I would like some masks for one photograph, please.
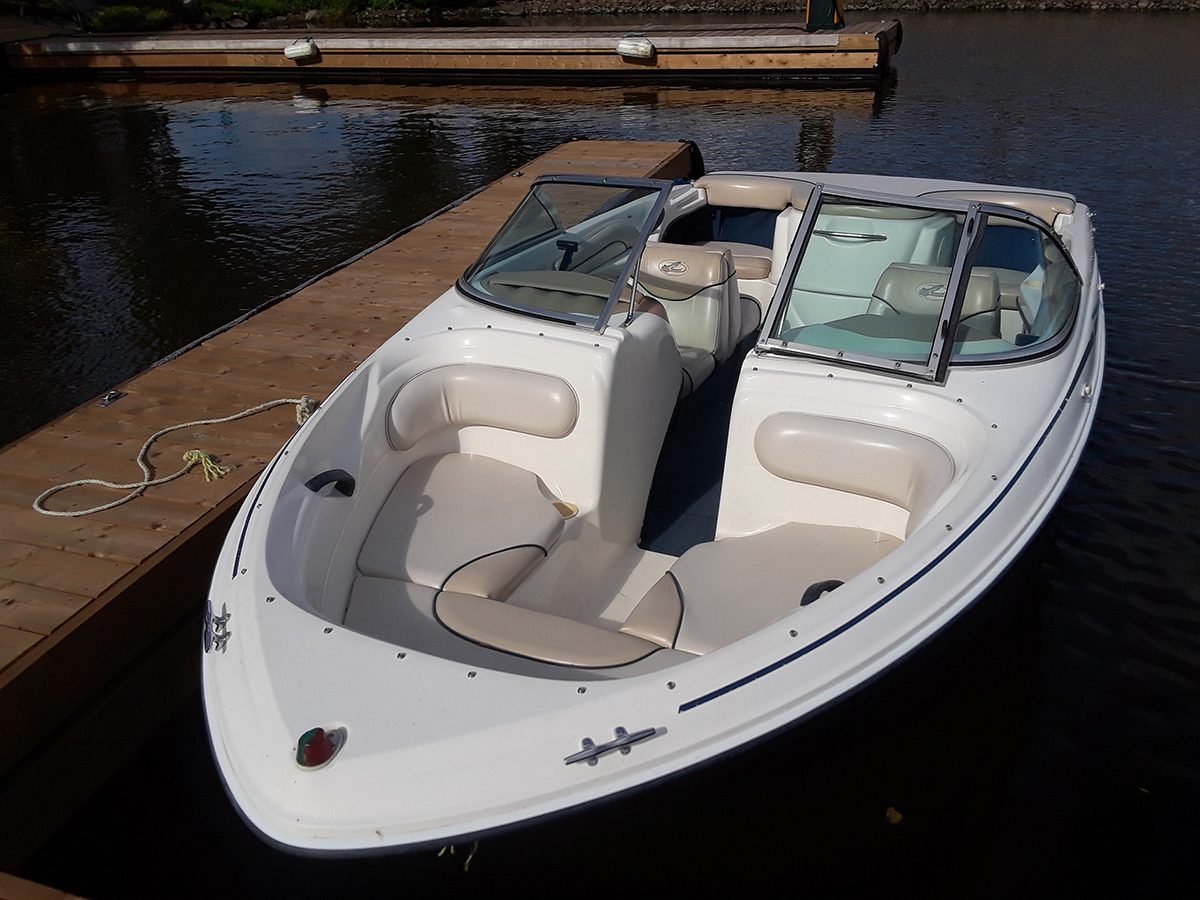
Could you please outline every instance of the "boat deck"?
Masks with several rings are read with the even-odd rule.
[[[326,395],[363,359],[453,283],[523,197],[533,175],[557,172],[686,178],[692,166],[691,147],[683,143],[578,141],[562,145],[438,216],[234,327],[116,387],[126,395],[107,407],[90,402],[0,451],[0,720],[6,727],[0,747],[0,866],[14,868],[198,685],[200,618],[215,555],[233,516],[255,478],[297,425],[290,405],[230,423],[175,432],[159,440],[149,458],[162,475],[178,470],[184,451],[199,446],[233,469],[224,479],[206,482],[198,470],[124,505],[81,518],[48,518],[30,508],[34,497],[54,485],[87,477],[130,482],[140,477],[134,459],[145,438],[166,425],[225,416],[276,398]],[[57,494],[46,504],[55,509],[80,509],[112,501],[117,493],[90,486]]]
[[[568,83],[871,84],[880,80],[901,43],[902,30],[898,20],[873,20],[829,32],[807,32],[802,24],[694,25],[642,25],[637,33],[645,56],[618,53],[618,41],[631,36],[627,28],[607,26],[492,28],[435,28],[286,31],[244,30],[146,34],[52,36],[5,44],[9,73],[28,80],[91,77],[120,77],[295,81],[337,80],[511,83]],[[287,58],[284,48],[311,40],[303,58]]]

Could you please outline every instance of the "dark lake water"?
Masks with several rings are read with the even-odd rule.
[[[833,710],[754,750],[631,799],[537,828],[484,840],[465,873],[466,850],[344,863],[296,859],[258,843],[227,804],[209,756],[197,697],[31,862],[24,875],[90,897],[386,897],[541,889],[582,896],[737,884],[750,891],[843,896],[1194,896],[1200,872],[1200,202],[1200,14],[1032,13],[908,14],[894,80],[876,93],[773,91],[140,85],[20,87],[0,97],[0,445],[91,398],[160,357],[570,137],[697,140],[711,168],[820,169],[959,178],[1069,190],[1096,210],[1097,246],[1107,287],[1108,369],[1092,439],[1057,512],[1011,573],[968,616],[894,672]]]

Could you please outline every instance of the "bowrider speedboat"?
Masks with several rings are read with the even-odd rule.
[[[311,852],[353,852],[443,843],[587,803],[688,768],[779,729],[834,701],[910,653],[969,606],[1005,571],[1047,517],[1078,461],[1092,423],[1105,355],[1101,288],[1088,209],[1068,195],[968,183],[865,176],[722,174],[687,183],[567,176],[542,177],[474,266],[346,379],[273,460],[236,519],[214,574],[205,629],[204,700],[215,755],[231,796],[247,820],[269,840]],[[639,546],[653,474],[685,461],[658,458],[673,411],[755,334],[736,381],[714,536],[675,557]]]

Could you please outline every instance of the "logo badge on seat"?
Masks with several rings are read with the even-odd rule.
[[[657,266],[662,274],[674,276],[682,275],[688,271],[688,267],[683,261],[664,261]]]
[[[944,300],[947,289],[947,284],[931,283],[919,285],[916,290],[919,295],[926,299],[935,300]]]

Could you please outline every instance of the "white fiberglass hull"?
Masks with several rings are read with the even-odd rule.
[[[608,669],[541,664],[470,644],[458,656],[359,632],[300,592],[318,544],[302,536],[322,504],[358,502],[295,492],[298,475],[360,459],[358,498],[372,495],[371,451],[355,422],[372,414],[393,390],[384,368],[367,363],[344,383],[274,461],[237,517],[217,566],[210,602],[221,647],[204,655],[203,688],[215,756],[231,797],[249,823],[271,841],[309,852],[349,853],[439,844],[586,804],[695,766],[786,726],[847,694],[909,654],[967,608],[1002,575],[1048,517],[1080,458],[1094,415],[1104,361],[1104,324],[1098,275],[1090,255],[1081,272],[1085,287],[1072,335],[1055,353],[1015,365],[953,368],[944,385],[934,385],[812,361],[750,354],[742,368],[730,429],[725,486],[745,503],[723,505],[717,538],[755,531],[751,518],[775,502],[750,473],[754,426],[776,410],[876,422],[933,439],[954,459],[955,477],[924,520],[892,551],[821,601],[795,609],[747,636],[699,654],[665,650],[628,665]],[[506,359],[501,314],[449,292],[372,358],[402,361],[424,340],[436,342],[435,361]],[[635,342],[610,331],[594,340],[565,334],[554,352],[586,408],[586,381],[604,382]],[[315,726],[344,730],[345,741],[329,765],[309,771],[296,763],[297,737]],[[566,761],[588,745],[614,741],[619,732],[652,734],[588,761]],[[658,324],[647,322],[638,340],[659,354]],[[599,354],[575,374],[567,360],[587,348]],[[312,592],[344,592],[333,569]],[[583,413],[576,427],[594,435],[615,425],[592,424]],[[468,435],[452,448],[474,453]],[[747,597],[757,589],[751,576],[744,583]],[[293,509],[281,525],[276,508]],[[286,533],[299,549],[289,557]]]

